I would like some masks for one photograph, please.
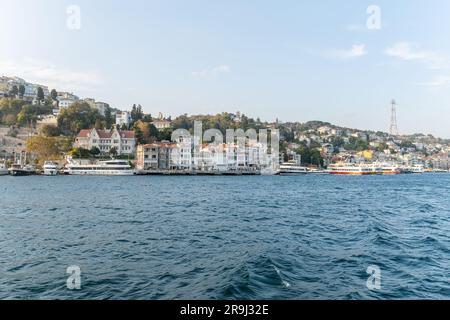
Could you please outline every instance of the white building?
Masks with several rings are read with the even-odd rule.
[[[136,142],[134,134],[134,131],[119,131],[114,128],[113,130],[96,130],[98,129],[84,130],[80,131],[75,141],[75,147],[83,148],[89,150],[96,146],[102,153],[108,153],[112,148],[116,148],[118,155],[131,155],[135,153],[136,149]]]
[[[116,114],[116,125],[122,126],[124,125],[129,126],[131,122],[131,113],[127,111],[118,111]]]
[[[68,99],[59,99],[58,102],[59,108],[64,109],[68,108],[73,104],[77,101],[76,100]]]

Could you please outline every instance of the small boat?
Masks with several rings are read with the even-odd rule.
[[[58,173],[58,165],[55,163],[51,161],[47,161],[44,163],[43,170],[43,174],[47,176],[56,176]]]
[[[9,173],[8,169],[7,168],[5,163],[0,163],[0,176],[4,175],[8,175]]]
[[[36,174],[36,171],[34,167],[29,165],[22,166],[21,164],[13,164],[8,170],[11,175],[14,176],[28,176]]]

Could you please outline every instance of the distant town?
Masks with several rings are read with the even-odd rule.
[[[30,83],[20,78],[1,76],[0,81],[0,159],[6,167],[17,163],[43,167],[46,162],[51,161],[60,166],[70,159],[83,171],[94,161],[122,160],[121,166],[127,163],[143,172],[187,171],[220,172],[252,172],[260,167],[261,152],[258,145],[247,145],[244,154],[239,154],[235,146],[223,145],[223,159],[214,162],[216,151],[206,145],[199,150],[201,157],[193,158],[191,148],[179,148],[179,143],[170,140],[175,129],[184,129],[192,133],[194,121],[201,121],[205,129],[217,129],[225,133],[226,129],[280,130],[280,155],[276,162],[307,168],[313,172],[332,167],[341,162],[348,165],[382,163],[386,166],[404,168],[420,167],[426,170],[449,170],[450,141],[425,134],[401,135],[396,132],[378,132],[340,127],[329,123],[318,121],[300,122],[266,122],[248,117],[239,111],[210,115],[181,115],[174,118],[165,114],[171,110],[153,114],[144,113],[142,105],[134,104],[125,110],[114,107],[106,102],[97,101],[93,98],[82,98],[71,92],[61,92],[43,85]]]

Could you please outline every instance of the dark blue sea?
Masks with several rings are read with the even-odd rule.
[[[0,299],[450,299],[450,174],[426,174],[419,175],[356,177],[341,176],[241,177],[70,177],[0,177]],[[81,271],[81,290],[69,290],[66,285],[68,266],[78,266]],[[377,289],[367,287],[367,268],[373,265],[379,267],[381,286]]]

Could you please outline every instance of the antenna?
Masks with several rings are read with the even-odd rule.
[[[396,108],[397,104],[395,99],[394,98],[391,102],[391,121],[390,128],[389,132],[391,136],[395,136],[399,135],[399,133],[397,123]]]

